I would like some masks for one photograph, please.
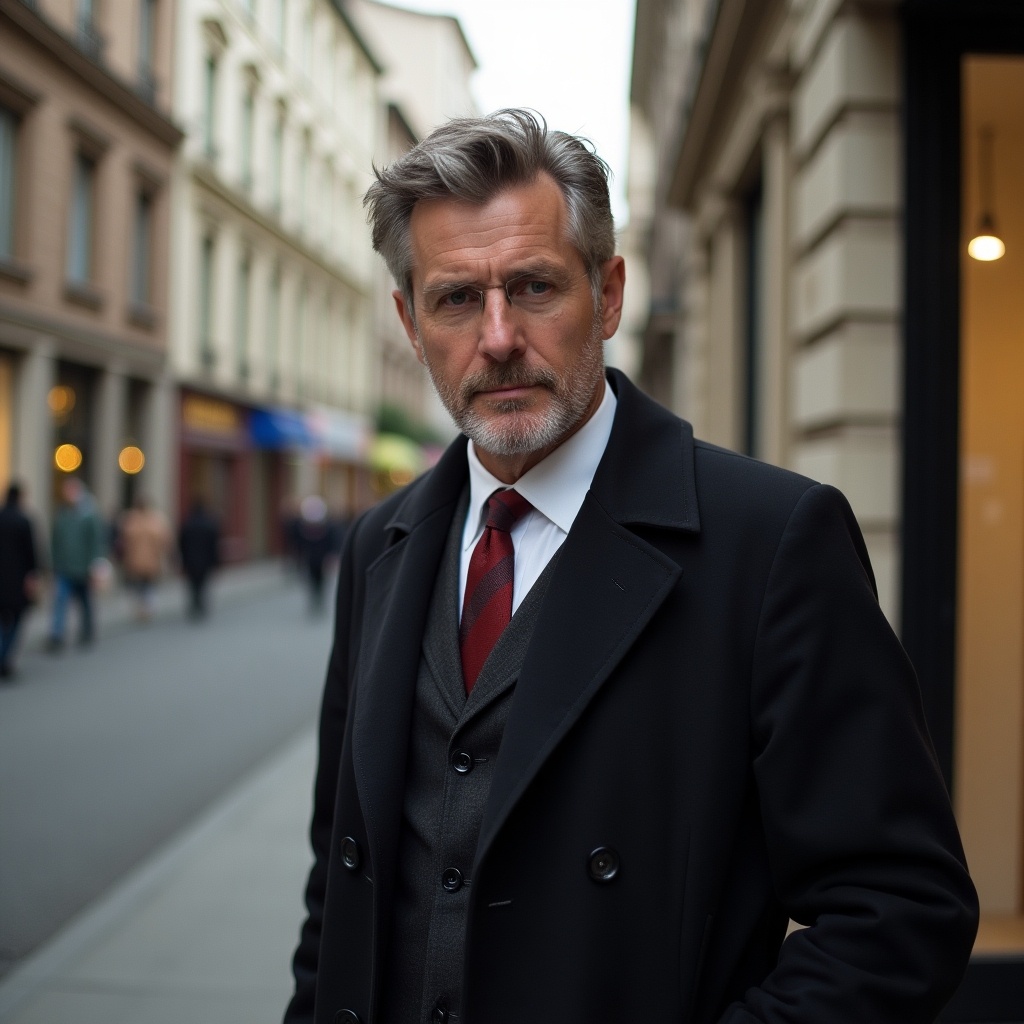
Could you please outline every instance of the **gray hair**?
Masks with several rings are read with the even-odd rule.
[[[414,205],[423,199],[456,198],[483,205],[508,187],[532,182],[542,171],[552,177],[561,190],[567,207],[569,239],[584,262],[596,300],[601,291],[601,265],[615,254],[614,224],[610,206],[608,186],[609,169],[588,140],[549,129],[540,114],[524,109],[508,108],[483,117],[453,119],[432,132],[408,152],[383,169],[373,168],[377,179],[364,196],[374,249],[382,256],[412,311],[412,256],[409,227]]]

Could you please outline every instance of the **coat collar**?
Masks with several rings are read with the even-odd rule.
[[[693,434],[691,425],[673,415],[638,389],[621,371],[611,368],[605,372],[618,400],[613,430],[592,484],[592,493],[612,520],[624,525],[646,525],[697,532],[700,528],[694,471]],[[439,509],[455,500],[468,478],[465,436],[461,435],[450,445],[434,469],[409,489],[385,527],[404,536]],[[651,473],[651,466],[659,467],[658,473]]]

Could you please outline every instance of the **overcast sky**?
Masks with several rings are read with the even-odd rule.
[[[479,65],[472,87],[482,112],[509,106],[529,106],[543,113],[550,126],[590,138],[613,171],[612,202],[617,224],[621,227],[626,219],[625,187],[628,134],[628,96],[635,0],[412,0],[394,0],[395,6],[458,16]]]

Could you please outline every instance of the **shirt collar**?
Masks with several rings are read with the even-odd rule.
[[[604,382],[604,394],[598,409],[584,425],[516,482],[514,488],[540,512],[564,532],[568,533],[582,505],[605,450],[612,429],[617,401],[612,389]],[[493,491],[508,486],[491,474],[480,462],[473,443],[469,441],[467,448],[470,483],[470,501],[467,520],[476,524],[476,529],[466,538],[465,549],[474,543],[482,530],[484,506]]]

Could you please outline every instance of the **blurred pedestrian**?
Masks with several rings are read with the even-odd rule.
[[[297,528],[297,545],[300,562],[308,585],[310,613],[317,614],[322,610],[326,563],[336,551],[337,531],[328,517],[326,502],[318,495],[310,495],[302,500]]]
[[[20,621],[27,608],[37,600],[39,592],[38,558],[33,526],[21,506],[22,492],[19,484],[12,482],[7,489],[6,500],[0,511],[0,678],[9,678],[14,674],[13,660]]]
[[[178,538],[182,570],[188,582],[190,599],[189,616],[194,619],[202,619],[207,615],[206,588],[210,576],[219,563],[219,526],[216,520],[208,511],[203,500],[198,498],[193,501],[190,511],[181,525]]]
[[[139,496],[131,509],[127,510],[121,518],[118,531],[122,565],[126,580],[137,596],[136,618],[144,621],[152,618],[155,583],[162,574],[171,543],[170,527],[164,514],[153,507],[145,496]]]
[[[97,583],[100,567],[105,565],[105,545],[106,529],[94,499],[82,481],[74,477],[68,477],[62,482],[61,491],[63,502],[56,515],[52,530],[52,561],[55,584],[52,625],[47,648],[53,653],[63,648],[68,605],[73,598],[79,605],[81,620],[78,641],[83,646],[92,643],[94,636],[93,591]]]

